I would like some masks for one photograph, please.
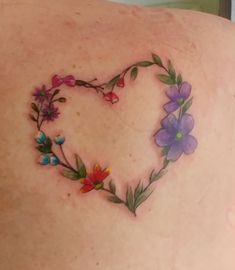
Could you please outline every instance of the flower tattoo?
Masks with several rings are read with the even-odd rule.
[[[153,192],[153,184],[164,176],[167,171],[169,164],[175,162],[184,154],[188,155],[194,152],[198,144],[197,140],[191,133],[194,127],[194,120],[192,115],[188,112],[192,104],[193,100],[191,96],[192,87],[190,83],[184,81],[181,74],[177,74],[170,60],[164,65],[162,60],[157,54],[152,54],[151,60],[137,62],[129,66],[106,83],[98,84],[96,79],[88,81],[77,79],[72,75],[62,76],[54,75],[51,80],[51,86],[47,87],[44,85],[35,89],[33,96],[34,100],[31,104],[32,113],[30,115],[31,120],[36,124],[37,132],[35,136],[36,148],[39,152],[38,163],[45,166],[62,167],[62,176],[73,181],[77,181],[81,185],[80,190],[83,193],[88,193],[92,191],[100,191],[106,193],[108,201],[125,206],[128,210],[136,216],[137,208],[144,203]],[[118,89],[125,88],[129,75],[130,80],[135,80],[138,74],[138,70],[145,67],[156,66],[165,72],[157,75],[158,79],[164,84],[168,86],[165,93],[169,101],[163,107],[167,115],[161,120],[161,125],[154,135],[155,144],[162,148],[162,165],[157,169],[153,169],[146,181],[141,181],[135,186],[128,186],[126,192],[125,196],[119,196],[117,190],[114,180],[107,180],[110,176],[110,169],[101,167],[98,163],[94,165],[92,171],[87,173],[87,167],[81,157],[77,154],[74,155],[74,161],[72,164],[68,159],[64,151],[65,137],[59,134],[52,138],[46,134],[42,127],[45,123],[54,121],[59,118],[60,113],[57,104],[66,102],[66,98],[60,95],[60,89],[57,88],[63,86],[72,87],[83,87],[88,89],[92,89],[102,96],[105,101],[114,104],[119,102]]]

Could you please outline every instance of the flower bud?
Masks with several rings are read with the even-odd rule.
[[[39,163],[42,165],[46,165],[50,163],[50,156],[48,154],[44,154],[43,156],[42,154],[39,160]]]
[[[107,101],[112,103],[113,104],[119,101],[119,97],[113,92],[109,92],[105,94],[104,95],[104,99]]]
[[[55,137],[54,142],[59,145],[62,145],[65,141],[65,137],[60,135],[59,135]]]
[[[72,87],[74,87],[76,83],[76,80],[73,75],[69,75],[65,77],[64,76],[63,82],[64,80],[65,85]]]
[[[60,160],[55,156],[51,156],[50,159],[50,164],[54,166],[58,165],[60,162]]]
[[[52,87],[55,88],[53,87],[58,87],[63,84],[64,80],[63,82],[63,78],[62,78],[58,75],[54,75],[52,78]]]
[[[46,135],[41,131],[39,131],[37,135],[35,137],[36,142],[39,144],[43,144],[44,143],[46,139]]]
[[[117,83],[117,86],[123,88],[125,86],[125,82],[123,77],[119,79]]]

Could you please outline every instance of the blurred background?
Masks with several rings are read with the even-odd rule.
[[[229,19],[235,19],[232,15],[235,15],[235,0],[182,0],[113,0],[111,1],[116,2],[130,4],[136,4],[150,6],[161,6],[165,7],[176,8],[191,9],[200,11],[214,14],[225,17]],[[234,7],[234,10],[231,9]]]

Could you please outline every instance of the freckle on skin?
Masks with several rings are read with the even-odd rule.
[[[76,65],[74,64],[71,66],[74,68],[76,68]]]
[[[100,265],[99,264],[99,262],[96,262],[96,266]]]
[[[80,116],[80,112],[76,112],[77,116]]]

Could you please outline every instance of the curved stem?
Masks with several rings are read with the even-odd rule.
[[[60,146],[61,153],[68,167],[75,172],[77,172],[70,163],[66,157],[64,152],[63,149],[62,145],[58,145]]]

